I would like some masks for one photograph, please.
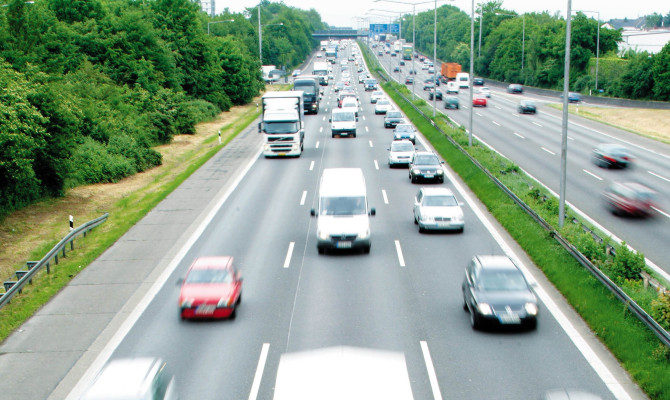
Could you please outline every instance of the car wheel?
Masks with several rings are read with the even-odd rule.
[[[237,315],[236,310],[237,312],[237,308],[236,305],[233,309],[231,314],[230,315],[230,319],[235,319]]]
[[[371,245],[367,245],[369,246],[364,247],[363,251],[365,254],[369,254],[371,249]]]
[[[474,310],[470,310],[470,320],[472,328],[472,329],[477,330],[479,330],[481,326],[481,324],[478,317],[477,316],[475,311]]]
[[[336,134],[335,136],[335,133],[332,133],[332,138],[335,138]]]
[[[456,231],[459,233],[463,233],[464,231],[464,227],[462,227]]]
[[[416,217],[416,214],[414,217],[414,224],[417,225],[418,225],[418,221]]]
[[[417,178],[412,176],[411,178],[411,182],[414,183],[416,183],[418,179]]]
[[[321,254],[325,254],[325,249],[320,247],[316,248],[318,249],[318,253]]]
[[[529,322],[528,321],[527,325],[526,325],[529,330],[535,330],[537,327],[537,321],[538,320],[534,319]]]
[[[465,297],[465,295],[463,295],[463,304],[462,306],[464,311],[469,311],[469,310]]]
[[[425,228],[424,228],[419,225],[418,231],[419,233],[423,233],[426,232]]]

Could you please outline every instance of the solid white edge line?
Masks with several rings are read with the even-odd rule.
[[[654,172],[648,170],[647,172],[651,175],[663,180],[667,182],[670,182],[670,179],[669,179]]]
[[[246,175],[258,158],[262,152],[262,148],[259,148],[256,153],[249,161],[247,165],[235,179],[232,184],[221,198],[215,204],[188,240],[183,245],[170,263],[157,279],[144,296],[123,322],[120,327],[93,362],[68,395],[67,399],[78,399],[83,393],[83,391],[111,356],[114,351],[129,332],[140,317],[163,286],[190,249],[202,234],[223,205]]]
[[[399,241],[400,240],[395,240],[395,245],[398,258],[401,268],[406,266]]]
[[[305,192],[304,190],[301,197],[300,204],[301,206],[305,204],[306,197],[307,193],[306,189]]]
[[[430,353],[426,341],[420,341],[420,344],[422,351],[432,391],[434,399],[437,400],[442,400],[441,391],[440,393],[439,385],[434,367]]]
[[[382,189],[382,193],[383,199],[385,204],[389,204],[387,195],[386,190]]]
[[[283,268],[289,268],[292,255],[295,243],[296,242],[290,242],[284,263]]]
[[[550,312],[589,364],[617,399],[626,400],[631,399],[621,383],[618,382],[611,372],[598,357],[568,319],[539,284],[533,285],[537,294]],[[515,253],[485,216],[483,212],[462,187],[460,183],[456,181],[449,171],[445,170],[445,173],[456,189],[468,204],[487,230],[489,231],[504,253],[516,261],[526,276],[531,276],[537,284],[537,279],[535,279],[526,266]],[[570,205],[573,210],[575,209]]]
[[[248,400],[256,400],[259,392],[260,384],[266,363],[268,353],[270,344],[265,342],[262,347],[256,371],[254,378]]]
[[[601,181],[604,179],[600,177],[589,171],[585,169],[583,169],[583,173],[584,172],[589,175]]]

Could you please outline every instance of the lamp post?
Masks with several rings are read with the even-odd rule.
[[[521,14],[523,20],[522,25],[522,53],[521,68],[522,73],[524,69],[525,44],[525,14]],[[507,16],[518,17],[518,15],[512,14],[507,14],[496,12],[495,15],[503,16]]]
[[[600,12],[598,11],[582,10],[574,10],[577,11],[595,13],[597,14],[597,34],[596,55],[596,62],[595,83],[595,87],[596,93],[598,90],[598,81],[599,53],[599,48],[600,26]]]
[[[475,0],[472,0],[471,9],[471,19],[470,52],[470,78],[473,80],[474,76],[474,20]],[[473,116],[474,112],[473,101],[473,95],[474,89],[471,84],[471,86],[469,89],[469,103],[470,107],[469,118],[469,127],[468,144],[470,148],[472,146],[473,128]]]
[[[208,22],[207,25],[207,35],[210,35],[210,26],[211,24],[222,23],[232,22],[236,21],[233,19],[229,19],[231,20],[224,20]]]
[[[567,157],[567,138],[568,116],[568,103],[569,81],[570,53],[571,31],[571,0],[567,0],[565,52],[564,69],[563,101],[562,126],[561,155],[561,167],[559,193],[559,228],[563,227],[565,216],[565,203],[566,181]]]

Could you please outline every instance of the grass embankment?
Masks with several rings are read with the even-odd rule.
[[[3,280],[12,279],[15,271],[24,268],[25,261],[41,259],[69,230],[68,215],[75,216],[76,226],[109,212],[109,219],[84,238],[75,239],[75,251],[67,253],[67,258],[60,257],[58,266],[52,263],[51,274],[42,273],[4,308],[0,309],[0,341],[6,339],[9,335],[70,282],[73,277],[106,250],[161,201],[259,116],[261,111],[255,106],[260,99],[255,99],[249,105],[236,107],[221,114],[215,120],[198,124],[195,135],[182,135],[175,137],[173,143],[155,148],[163,155],[163,164],[156,168],[125,179],[118,183],[91,185],[70,190],[63,198],[46,200],[11,214],[0,223],[0,240],[7,245],[0,251],[0,276]],[[288,85],[274,85],[273,90],[286,90]],[[221,131],[222,144],[218,143],[218,130]]]
[[[454,170],[550,280],[608,348],[645,392],[653,399],[670,399],[670,351],[613,295],[550,236],[547,232],[519,207],[477,166],[458,147],[453,144],[403,98],[395,90],[410,93],[404,86],[393,83],[383,83],[384,89]],[[468,139],[464,130],[451,128],[445,121],[445,117],[440,114],[435,122],[438,126],[491,171],[517,176],[515,186],[524,187],[528,190],[532,180],[520,175],[516,167],[476,142],[468,149]],[[364,55],[371,71],[380,71],[379,67],[365,49]],[[419,99],[415,104],[428,116],[433,112],[424,101]],[[558,210],[557,202],[547,201],[541,207]]]

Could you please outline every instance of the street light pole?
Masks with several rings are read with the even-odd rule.
[[[437,117],[436,116],[436,108],[437,88],[437,84],[436,80],[437,74],[436,51],[437,39],[437,0],[435,0],[434,5],[434,50],[433,67],[434,71],[433,80],[434,91],[433,96],[433,118]]]
[[[561,151],[561,168],[559,194],[559,228],[563,227],[565,216],[565,203],[566,181],[567,157],[567,139],[568,117],[568,103],[569,81],[570,53],[571,31],[571,0],[567,0],[566,28],[565,51],[564,74],[563,97],[562,130]]]
[[[259,59],[261,67],[263,65],[262,60],[262,36],[261,15],[261,5],[259,2],[258,9],[258,22],[259,42]]]
[[[470,74],[471,80],[474,76],[474,67],[473,63],[474,59],[474,12],[475,2],[476,1],[472,0],[471,17],[471,24],[470,47]],[[469,118],[469,135],[468,142],[470,147],[472,146],[473,128],[473,112],[474,114],[472,103],[473,105],[473,94],[474,90],[471,86],[469,89],[469,103],[470,107]]]

